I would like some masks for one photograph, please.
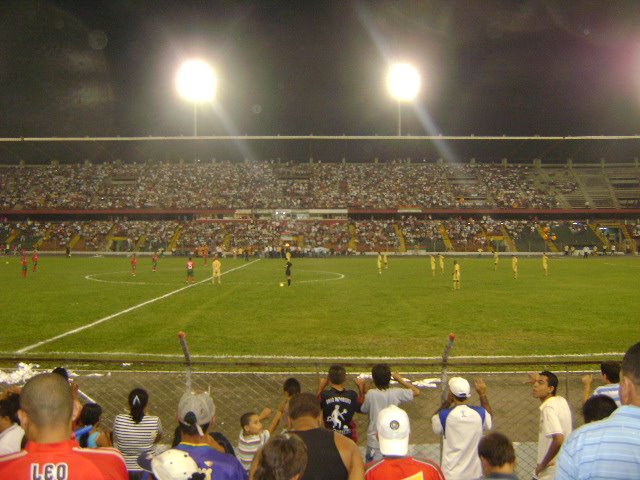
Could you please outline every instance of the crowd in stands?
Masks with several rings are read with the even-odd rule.
[[[411,207],[432,208],[466,208],[481,207],[550,209],[558,207],[559,201],[537,181],[535,168],[521,165],[469,164],[461,165],[418,163],[397,160],[383,163],[314,163],[284,164],[272,161],[234,162],[226,161],[141,164],[137,163],[61,164],[2,167],[0,178],[0,209],[166,209],[353,208],[376,209]],[[569,193],[577,188],[577,184],[568,181],[551,187],[555,191]]]
[[[289,378],[284,382],[276,410],[249,411],[239,416],[239,436],[229,439],[217,429],[216,403],[209,392],[186,390],[171,413],[175,421],[171,445],[162,443],[164,427],[159,417],[148,412],[149,392],[137,386],[128,394],[126,410],[115,416],[112,427],[101,423],[102,408],[97,403],[81,403],[76,382],[69,382],[67,371],[62,367],[31,377],[24,386],[13,386],[0,394],[0,478],[35,479],[190,480],[405,480],[409,478],[436,480],[516,479],[517,458],[513,444],[505,434],[491,431],[497,418],[505,413],[492,409],[485,380],[476,377],[472,385],[465,377],[448,378],[446,396],[431,418],[432,431],[443,438],[441,462],[410,455],[411,419],[402,404],[416,401],[423,391],[384,362],[372,366],[370,382],[362,377],[355,378],[355,390],[350,387],[344,365],[332,365],[313,392],[304,392],[298,379]],[[609,361],[601,363],[601,385],[593,390],[593,375],[583,375],[582,413],[585,425],[574,429],[575,422],[570,404],[559,392],[559,378],[548,370],[529,374],[530,393],[539,403],[539,418],[531,423],[539,434],[534,472],[525,474],[541,480],[640,478],[640,342],[628,348],[621,362]],[[369,415],[365,438],[360,437],[353,417],[358,414]],[[367,444],[363,455],[357,443]],[[261,423],[270,418],[268,428]]]
[[[586,222],[559,221],[541,222],[535,218],[527,220],[495,220],[491,216],[473,217],[456,216],[445,219],[418,218],[412,214],[391,219],[323,220],[295,219],[290,218],[174,221],[168,220],[138,220],[49,222],[29,221],[0,223],[0,241],[4,242],[10,239],[11,249],[63,250],[72,243],[75,251],[160,251],[195,252],[206,245],[210,251],[228,251],[249,249],[253,252],[270,252],[288,242],[295,253],[307,255],[333,253],[422,250],[432,251],[449,249],[444,238],[450,240],[453,251],[490,251],[496,247],[496,242],[505,242],[505,231],[513,242],[528,238],[532,245],[547,240],[555,242],[560,250],[566,244],[578,247],[599,245]],[[640,226],[631,224],[628,231],[635,237],[640,236]]]

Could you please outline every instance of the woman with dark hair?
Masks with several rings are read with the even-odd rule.
[[[100,419],[102,414],[102,407],[96,403],[88,403],[83,406],[80,414],[79,421],[81,426],[84,427],[92,426],[93,428],[89,431],[79,436],[77,440],[81,447],[87,448],[110,447],[111,443],[109,435],[99,428]]]
[[[250,476],[251,480],[297,480],[303,476],[307,463],[307,447],[303,440],[295,434],[280,434],[270,438],[261,450],[257,454],[252,467]]]
[[[152,451],[154,444],[162,439],[162,425],[159,417],[147,415],[146,410],[149,398],[148,393],[143,388],[136,388],[131,391],[128,397],[128,402],[130,413],[117,415],[114,421],[113,434],[113,442],[115,447],[119,449],[125,460],[131,479],[137,479],[142,471],[137,462],[138,456]]]

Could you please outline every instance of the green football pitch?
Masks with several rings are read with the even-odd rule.
[[[431,275],[428,257],[389,257],[389,268],[378,275],[375,257],[308,259],[293,259],[293,286],[279,286],[284,280],[284,261],[277,259],[250,260],[223,258],[222,285],[211,285],[209,268],[196,258],[195,285],[185,288],[186,258],[160,258],[158,272],[152,272],[150,257],[139,257],[137,276],[132,276],[127,257],[41,257],[38,271],[21,278],[19,258],[11,257],[0,263],[0,297],[2,308],[0,351],[29,353],[66,352],[105,352],[179,354],[176,332],[186,331],[192,354],[210,355],[375,356],[439,356],[449,332],[457,333],[456,355],[516,355],[621,352],[640,338],[638,326],[640,259],[630,257],[550,258],[550,275],[544,278],[540,258],[521,258],[519,279],[512,278],[510,257],[502,257],[496,272],[491,258],[461,258],[462,290],[452,291],[452,260],[447,257],[445,274]]]

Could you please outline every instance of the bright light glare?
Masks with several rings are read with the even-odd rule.
[[[414,100],[418,93],[421,85],[421,81],[420,76],[416,68],[409,64],[397,64],[390,67],[387,77],[387,87],[392,97],[397,100],[406,102]]]
[[[212,68],[205,62],[201,60],[190,60],[183,63],[178,70],[176,77],[176,84],[177,90],[180,96],[185,99],[192,102],[197,102],[212,101],[215,95],[217,80]]]

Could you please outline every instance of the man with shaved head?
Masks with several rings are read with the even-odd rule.
[[[28,381],[23,388],[20,395],[20,408],[18,415],[28,441],[25,449],[20,452],[0,457],[0,478],[20,480],[78,480],[90,478],[100,480],[126,480],[128,476],[124,460],[115,449],[81,449],[76,440],[72,438],[72,398],[68,383],[58,374],[41,374]]]

